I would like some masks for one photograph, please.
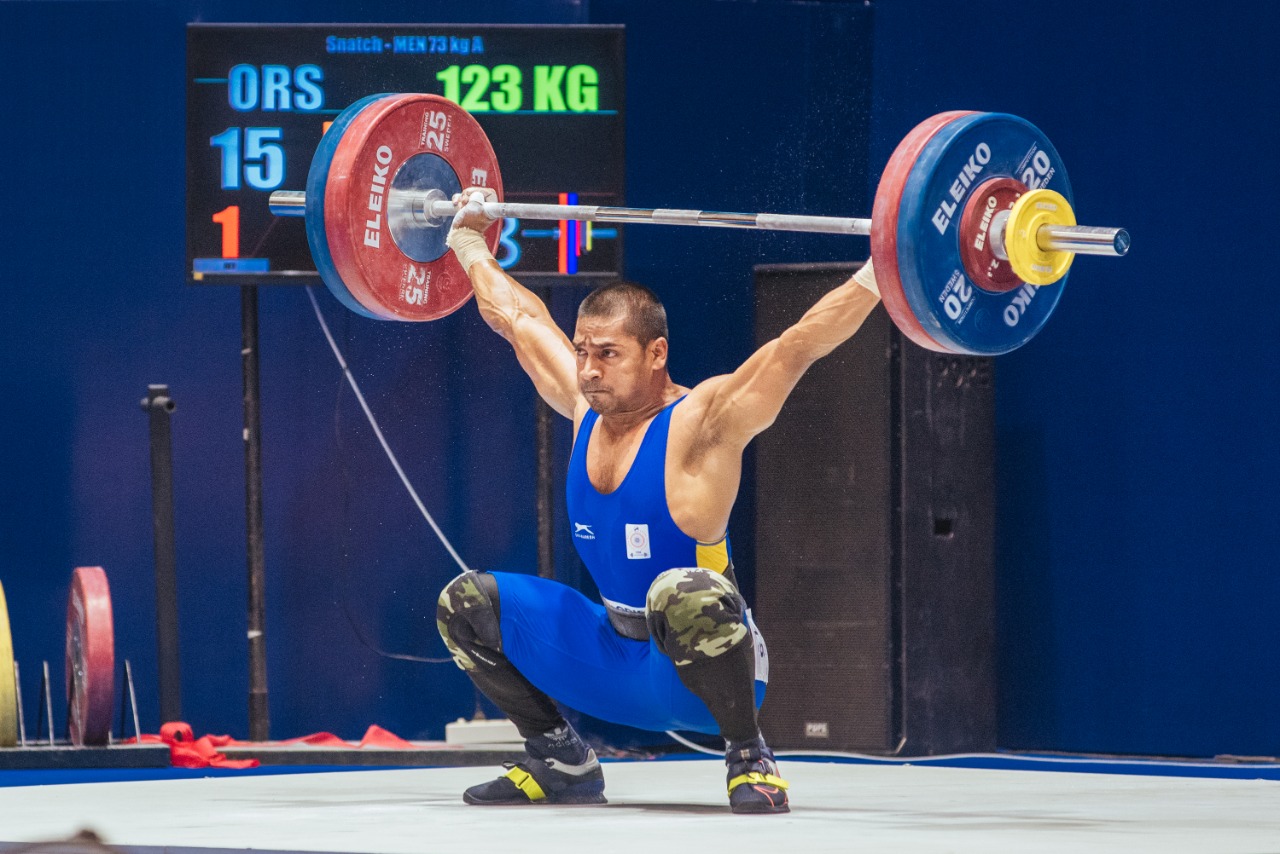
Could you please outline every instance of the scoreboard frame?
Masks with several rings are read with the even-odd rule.
[[[189,24],[187,30],[187,140],[186,275],[188,282],[205,285],[316,284],[319,280],[301,219],[271,216],[267,201],[272,190],[304,188],[310,160],[329,121],[351,103],[367,95],[399,91],[430,92],[455,100],[478,120],[496,151],[508,201],[625,205],[625,29],[620,25],[418,24]],[[559,224],[506,220],[497,259],[517,279],[550,282],[565,278],[617,278],[622,268],[622,230],[600,225],[574,230]]]

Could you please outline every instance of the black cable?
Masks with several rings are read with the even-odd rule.
[[[334,418],[335,440],[338,454],[341,477],[342,501],[340,544],[341,553],[339,587],[339,603],[349,626],[360,643],[365,647],[379,656],[390,659],[420,663],[452,663],[452,657],[436,658],[385,651],[372,642],[359,626],[352,613],[348,594],[350,578],[352,574],[350,544],[346,522],[350,517],[350,479],[343,439],[341,410],[342,392],[347,380],[345,371],[340,371],[335,398]]]

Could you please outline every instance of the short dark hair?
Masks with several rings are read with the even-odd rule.
[[[637,283],[621,281],[604,285],[591,292],[579,306],[577,317],[624,318],[624,330],[636,338],[643,347],[657,338],[668,338],[668,329],[665,309],[656,294],[648,288]]]

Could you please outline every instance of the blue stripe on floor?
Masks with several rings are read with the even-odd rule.
[[[780,763],[799,761],[843,764],[916,766],[1000,770],[1053,771],[1057,772],[1174,777],[1188,777],[1280,781],[1280,764],[1273,761],[1255,762],[1216,760],[1153,759],[1147,758],[1045,755],[1041,754],[967,754],[902,758],[865,755],[829,755],[782,751],[776,756]],[[662,759],[686,760],[697,756],[688,754],[669,754]]]
[[[1026,754],[967,754],[944,756],[903,758],[849,755],[792,754],[784,750],[777,758],[782,763],[799,761],[863,765],[906,765],[994,770],[1049,771],[1056,772],[1280,781],[1280,763],[1200,760],[1113,758]],[[408,770],[403,766],[289,766],[265,766],[243,770],[207,768],[8,770],[0,771],[0,788],[9,787],[76,784],[81,783],[169,780],[384,770]],[[687,753],[656,756],[657,761],[704,758],[710,761],[724,761],[720,758]]]

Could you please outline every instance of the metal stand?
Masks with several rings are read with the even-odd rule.
[[[140,403],[149,416],[150,431],[155,568],[159,698],[161,722],[182,720],[178,606],[174,525],[173,478],[170,416],[177,406],[170,397],[167,384],[148,385],[148,396]]]
[[[69,736],[60,738],[53,723],[52,680],[48,661],[42,663],[34,738],[29,738],[19,692],[19,744],[9,749],[0,749],[0,776],[9,770],[38,771],[76,769],[108,770],[141,768],[158,769],[171,767],[171,756],[169,746],[155,739],[144,741],[141,731],[137,696],[131,662],[125,658],[121,686],[119,735],[109,728],[106,743],[89,745],[72,743]],[[67,689],[69,696],[75,693],[75,674],[73,669]],[[131,723],[134,737],[130,743],[125,743],[127,728]],[[70,730],[71,704],[68,703],[68,734]],[[6,843],[0,843],[0,851],[10,851]],[[16,686],[21,690],[21,678],[15,675]],[[46,735],[46,720],[50,724]]]
[[[137,699],[130,661],[126,659],[124,663],[123,683],[121,687],[120,732],[118,741],[124,741],[126,732],[126,721],[131,720],[134,731],[134,737],[140,744],[141,736]],[[163,722],[167,722],[178,719],[169,718]]]
[[[14,665],[15,695],[16,693],[19,736],[19,744],[22,748],[27,746],[27,742],[24,711],[22,697],[20,671],[19,664],[15,659]]]
[[[34,741],[40,742],[44,720],[48,719],[49,729],[47,743],[52,747],[55,742],[50,674],[48,661],[42,661],[42,679],[40,687],[43,703],[39,708]]]
[[[248,561],[248,622],[249,691],[248,704],[250,741],[267,741],[269,732],[269,716],[266,669],[265,624],[265,568],[262,493],[258,342],[258,303],[256,286],[241,286],[243,388],[246,489],[246,530]]]

